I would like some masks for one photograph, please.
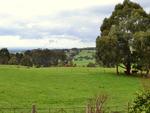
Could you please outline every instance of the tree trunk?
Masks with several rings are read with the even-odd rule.
[[[131,74],[131,64],[129,63],[127,63],[126,68],[126,74],[129,75]]]
[[[146,73],[146,77],[148,77],[149,73],[149,69],[147,69]]]
[[[116,74],[119,75],[118,63],[116,66]]]

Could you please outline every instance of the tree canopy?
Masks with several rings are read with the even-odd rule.
[[[9,53],[8,49],[6,48],[2,48],[0,51],[0,64],[4,64],[17,65],[22,65],[32,67],[30,66],[42,67],[57,66],[58,64],[63,66],[63,64],[64,66],[66,62],[67,64],[67,58],[66,54],[64,50],[56,50],[42,49],[26,50],[25,52],[19,53]]]
[[[136,36],[135,34],[138,32],[149,32],[148,30],[150,27],[150,17],[139,4],[132,2],[129,0],[123,0],[125,1],[121,4],[118,4],[116,5],[114,10],[109,18],[105,18],[100,28],[100,36],[97,37],[96,44],[96,56],[97,62],[102,63],[103,66],[115,66],[116,64],[117,69],[119,64],[123,64],[125,66],[121,66],[124,67],[126,70],[126,74],[130,74],[131,72],[131,67],[135,60],[134,61],[136,47],[135,50],[133,45],[137,42],[135,41],[138,34]],[[146,47],[148,46],[147,44]],[[149,50],[145,51],[146,52]]]

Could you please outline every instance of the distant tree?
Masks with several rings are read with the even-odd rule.
[[[13,65],[17,65],[18,64],[18,60],[17,60],[16,56],[12,56],[8,62],[8,64]]]
[[[8,62],[10,58],[10,54],[7,48],[2,48],[0,51],[0,64],[8,64]]]
[[[0,64],[4,64],[19,65],[30,66],[43,67],[56,66],[60,65],[62,66],[66,64],[67,58],[65,51],[66,50],[56,50],[42,49],[28,50],[23,53],[18,53],[14,54],[12,53],[10,54],[8,50],[6,49],[8,48],[4,48],[0,50]]]
[[[25,66],[32,67],[33,65],[31,58],[31,57],[26,55],[26,56],[23,57],[21,61],[21,65]]]
[[[30,50],[26,50],[24,53],[24,55],[28,56],[32,56],[32,51]]]
[[[41,49],[38,49],[31,51],[31,57],[34,65],[37,66],[41,66],[45,67],[52,66],[56,66],[60,63],[62,64],[60,65],[64,64],[65,60],[66,62],[66,55],[64,51],[56,50],[50,50],[46,49],[42,50]]]
[[[75,55],[79,54],[80,50],[77,48],[73,48],[71,49]]]
[[[21,64],[21,61],[23,57],[23,54],[21,53],[16,53],[15,55],[17,62],[18,65]]]

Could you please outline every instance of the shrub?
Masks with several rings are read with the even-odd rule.
[[[150,113],[150,91],[144,91],[142,92],[137,94],[137,96],[130,107],[129,112],[130,113]]]
[[[90,100],[90,101],[87,107],[86,112],[87,113],[105,113],[106,111],[106,107],[105,109],[106,105],[106,102],[108,98],[109,97],[105,94],[101,94],[97,96]]]
[[[87,67],[96,67],[96,64],[91,62],[90,61],[87,65]]]
[[[40,65],[35,65],[36,68],[40,68],[42,66]]]

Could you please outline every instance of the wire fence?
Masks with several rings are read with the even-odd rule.
[[[87,107],[80,107],[64,108],[38,108],[34,105],[30,108],[0,108],[0,113],[90,113],[89,110],[87,112]],[[126,105],[123,109],[122,107],[123,110],[118,110],[118,107],[116,106],[112,106],[114,107],[109,107],[105,108],[105,112],[103,113],[128,113],[128,108]]]

